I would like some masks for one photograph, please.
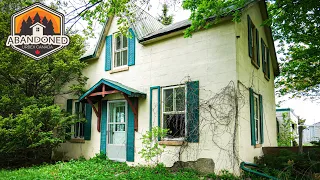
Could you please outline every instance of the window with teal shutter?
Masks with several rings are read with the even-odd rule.
[[[247,15],[248,31],[248,53],[250,58],[254,57],[253,56],[252,47],[253,47],[252,40],[252,35],[253,37],[252,32],[252,27],[251,20],[249,15]]]
[[[105,57],[105,71],[107,71],[111,70],[112,58],[112,35],[110,35],[106,37],[106,47],[105,52],[106,50]]]
[[[264,142],[264,127],[263,112],[263,102],[262,95],[259,95],[260,111],[260,143],[263,144]]]
[[[256,61],[259,68],[260,66],[260,55],[259,40],[259,33],[257,28],[256,30]]]
[[[199,81],[193,81],[187,83],[187,108],[187,141],[190,142],[199,142]]]
[[[269,50],[268,48],[266,52],[267,54],[266,60],[267,72],[267,76],[269,80],[270,78],[270,55]]]
[[[266,63],[265,50],[265,45],[263,40],[261,37],[261,45],[262,59],[262,67],[264,74],[266,71],[266,64],[265,61]]]
[[[135,35],[132,29],[131,28],[129,29],[130,37],[128,39],[128,65],[129,66],[135,65]]]
[[[86,140],[90,140],[91,138],[91,130],[92,114],[92,106],[90,104],[86,103],[85,106],[85,115],[86,121],[84,125],[84,139]]]
[[[263,144],[264,140],[264,133],[263,128],[264,130],[263,113],[263,108],[262,95],[254,93],[253,89],[251,88],[249,88],[249,92],[250,110],[250,116],[251,136],[251,145]]]

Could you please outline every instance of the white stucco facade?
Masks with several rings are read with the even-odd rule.
[[[256,91],[262,94],[264,99],[265,139],[263,146],[276,146],[276,130],[274,88],[274,78],[271,64],[271,77],[269,81],[265,79],[261,69],[255,69],[248,56],[246,13],[250,14],[255,23],[262,23],[262,18],[257,3],[243,11],[242,22],[235,23],[227,19],[209,29],[194,33],[192,38],[184,38],[182,33],[151,43],[143,45],[136,40],[136,51],[135,65],[129,66],[127,70],[119,72],[105,71],[105,42],[98,58],[87,61],[88,65],[83,73],[88,79],[86,87],[88,89],[103,78],[113,80],[140,91],[146,94],[146,98],[139,98],[138,114],[138,130],[135,134],[134,161],[131,165],[143,164],[147,163],[138,154],[142,147],[141,137],[149,128],[149,119],[150,87],[155,86],[165,87],[184,83],[188,80],[199,81],[200,110],[199,143],[190,143],[186,146],[167,146],[160,160],[167,166],[172,166],[176,160],[189,161],[200,158],[212,158],[215,163],[215,171],[225,169],[238,171],[239,161],[253,162],[253,157],[262,155],[262,149],[251,146],[250,141],[250,112],[247,87],[251,87]],[[222,133],[217,135],[208,121],[208,114],[201,109],[201,104],[221,93],[230,83],[244,97],[239,104],[239,116],[230,120],[228,127],[231,133]],[[91,140],[83,143],[76,143],[66,142],[57,150],[67,158],[77,158],[81,156],[89,158],[100,152],[100,134],[97,130],[97,116],[92,112]],[[108,32],[104,35],[110,35],[119,31],[115,17],[109,25]],[[67,99],[79,97],[65,96],[56,97],[56,103],[65,108]],[[121,93],[105,96],[104,99],[124,99]],[[152,103],[152,110],[157,104],[158,100],[154,89]],[[153,126],[157,125],[157,113],[152,112]],[[259,28],[261,37],[267,40],[263,28]],[[235,129],[236,120],[238,125]]]

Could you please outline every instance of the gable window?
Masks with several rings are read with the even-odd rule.
[[[259,43],[259,33],[257,29],[253,23],[251,19],[248,14],[248,47],[249,57],[251,58],[251,62],[255,67],[259,69],[260,65],[260,55],[259,50],[260,52]]]
[[[163,100],[161,101],[163,102],[162,119],[163,119],[162,124],[163,128],[168,129],[169,129],[169,131],[166,138],[171,139],[184,139],[184,138],[186,134],[186,89],[185,85],[180,85],[182,86],[176,86],[163,88],[162,93]]]
[[[37,26],[36,31],[39,32],[40,30],[39,26],[38,28]]]
[[[254,145],[254,146],[263,144],[264,140],[263,133],[263,108],[262,95],[256,93],[255,94],[251,88],[249,89],[250,97],[250,114],[251,134],[251,144]]]
[[[115,35],[114,42],[115,40],[114,47],[114,68],[120,67],[123,66],[127,66],[128,64],[128,44],[127,37],[123,36],[120,32],[119,34]]]

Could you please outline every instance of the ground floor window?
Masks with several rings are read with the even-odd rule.
[[[163,128],[168,129],[169,129],[169,132],[166,138],[171,139],[182,139],[185,137],[186,133],[186,87],[185,85],[182,85],[178,86],[166,87],[162,89],[162,108],[162,124]]]
[[[262,96],[263,95],[255,93],[251,88],[249,89],[250,93],[250,117],[251,131],[251,144],[254,145],[263,144],[264,140],[263,134],[264,136],[263,129],[264,128],[263,121],[263,107]]]
[[[84,123],[82,122],[76,122],[72,127],[73,134],[73,138],[84,138]],[[85,105],[84,103],[76,102],[75,103],[75,114],[79,120],[83,119],[84,118],[85,110],[86,110]]]

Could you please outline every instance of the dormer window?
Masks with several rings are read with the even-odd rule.
[[[126,37],[119,33],[120,34],[115,35],[115,37],[114,42],[115,40],[114,47],[114,68],[120,67],[123,66],[127,66],[128,64],[128,44],[127,37]]]

